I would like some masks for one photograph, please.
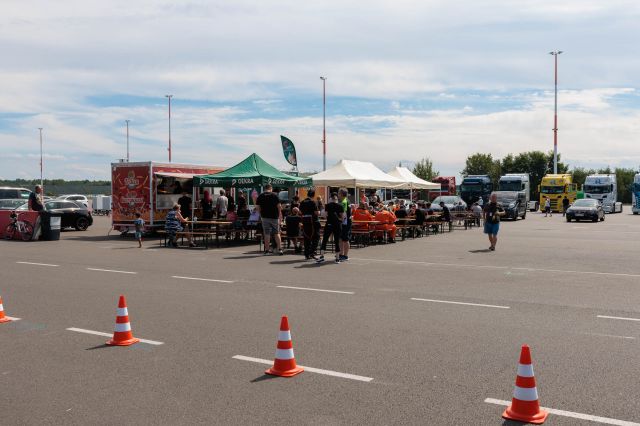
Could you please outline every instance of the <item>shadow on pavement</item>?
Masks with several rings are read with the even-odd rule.
[[[305,259],[295,259],[293,260],[287,260],[275,261],[269,262],[270,264],[279,265],[293,264],[300,263],[304,263],[306,262]]]
[[[249,382],[254,383],[256,383],[267,380],[277,378],[277,376],[270,375],[266,374],[263,374],[263,375],[254,379]]]
[[[489,253],[492,251],[488,249],[479,249],[477,250],[469,250],[470,253]]]
[[[116,347],[113,345],[112,345],[103,344],[92,347],[84,349],[87,350],[93,350],[98,349],[109,348]]]
[[[256,254],[258,255],[254,255],[236,256],[224,257],[224,259],[228,259],[237,260],[255,258],[264,257],[264,255],[260,254]]]

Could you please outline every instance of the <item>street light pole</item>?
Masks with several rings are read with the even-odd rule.
[[[323,136],[322,140],[323,148],[323,171],[327,170],[326,169],[326,77],[321,76],[320,78],[323,83]]]
[[[169,127],[169,143],[168,147],[169,161],[170,163],[172,161],[172,157],[171,136],[171,99],[174,95],[169,94],[164,96],[168,98],[168,107]]]
[[[125,120],[126,124],[126,133],[127,153],[126,157],[127,163],[130,161],[129,150],[129,124],[130,120]]]
[[[558,129],[557,114],[557,104],[558,82],[558,55],[564,52],[556,50],[548,53],[554,56],[554,93],[554,126],[553,130],[554,134],[554,174],[557,174],[557,133]]]
[[[39,130],[40,142],[40,176],[41,196],[42,197],[44,196],[43,177],[43,145],[42,134],[43,128],[38,128]]]

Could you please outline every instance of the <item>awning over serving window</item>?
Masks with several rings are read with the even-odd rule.
[[[154,172],[154,175],[164,177],[170,177],[182,179],[191,179],[195,177],[196,176],[204,176],[205,174],[182,173],[172,172]]]

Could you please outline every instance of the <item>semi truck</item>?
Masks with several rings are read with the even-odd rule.
[[[197,175],[214,174],[225,169],[221,167],[170,163],[149,162],[127,162],[111,163],[111,187],[112,191],[111,208],[112,228],[123,233],[130,231],[134,228],[133,222],[136,218],[136,213],[140,213],[142,218],[145,222],[145,231],[152,231],[163,226],[167,214],[184,192],[192,196],[193,188],[193,177]],[[197,191],[196,198],[201,195]]]
[[[429,200],[432,201],[437,197],[441,195],[456,195],[456,180],[454,176],[438,176],[433,179],[433,182],[441,185],[440,191],[436,190],[430,191],[429,196]]]
[[[617,202],[617,182],[615,174],[595,174],[593,175],[588,175],[583,186],[583,190],[585,197],[599,200],[605,213],[615,213],[622,212],[622,202]]]
[[[516,191],[524,194],[526,202],[525,205],[527,210],[532,211],[538,210],[538,200],[531,200],[530,181],[529,173],[515,173],[513,174],[506,174],[500,177],[498,184],[499,191]]]
[[[462,200],[466,202],[469,207],[474,203],[479,201],[481,205],[488,202],[489,197],[493,190],[493,183],[488,175],[471,175],[464,177],[461,184],[460,193]]]
[[[632,211],[634,215],[640,214],[640,172],[634,176],[634,182],[632,186]]]
[[[563,207],[562,201],[566,195],[571,205],[574,202],[577,196],[577,185],[573,183],[571,174],[547,174],[542,179],[540,187],[539,185],[540,199],[540,210],[544,211],[545,198],[549,198],[552,212],[561,212]]]

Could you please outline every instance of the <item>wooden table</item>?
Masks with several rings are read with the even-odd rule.
[[[199,224],[204,225],[215,226],[215,234],[216,246],[220,247],[219,235],[221,226],[227,227],[233,224],[233,221],[219,220],[197,220],[195,221],[189,220],[186,221],[187,225],[191,225],[192,233],[195,226]],[[205,244],[208,249],[208,239],[205,239]]]

